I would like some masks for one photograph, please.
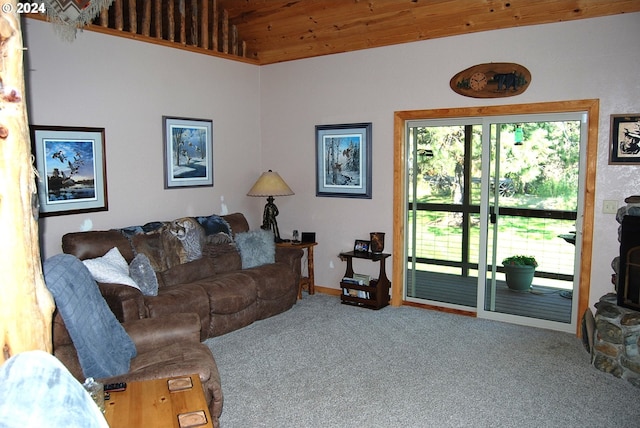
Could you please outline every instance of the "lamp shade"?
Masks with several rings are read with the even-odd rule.
[[[263,173],[256,182],[247,194],[249,196],[260,196],[264,197],[273,196],[285,196],[294,195],[294,193],[284,180],[280,177],[278,173],[270,170]]]

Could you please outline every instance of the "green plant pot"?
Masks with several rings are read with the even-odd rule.
[[[510,265],[504,267],[506,278],[506,282],[509,289],[516,291],[527,291],[530,289],[533,279],[536,267],[528,265]]]

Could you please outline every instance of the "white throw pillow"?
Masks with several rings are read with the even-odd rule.
[[[84,260],[83,262],[90,272],[92,276],[97,282],[106,283],[110,283],[127,285],[135,288],[140,289],[138,285],[129,275],[129,267],[126,261],[119,251],[117,247],[114,247],[103,256],[97,258]]]

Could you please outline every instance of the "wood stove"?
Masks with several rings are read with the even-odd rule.
[[[619,306],[637,310],[640,310],[640,216],[626,215],[622,218],[620,233],[620,251],[619,266],[617,274],[617,302]]]

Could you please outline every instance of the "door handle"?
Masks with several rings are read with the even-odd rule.
[[[490,208],[490,223],[492,224],[496,224],[497,220],[497,218],[494,207],[492,205]]]

